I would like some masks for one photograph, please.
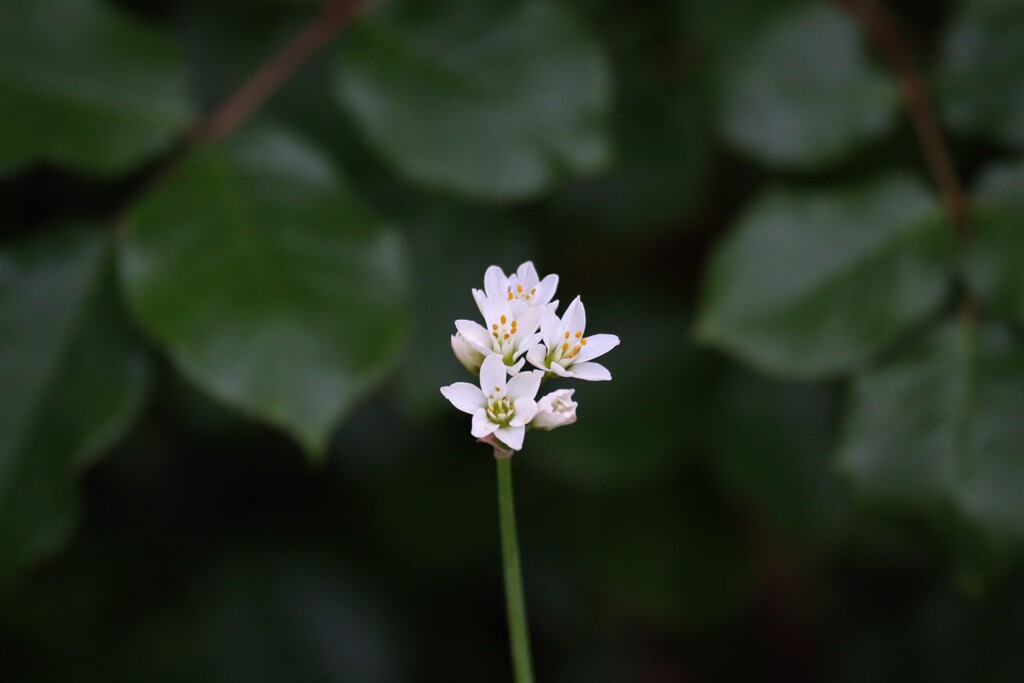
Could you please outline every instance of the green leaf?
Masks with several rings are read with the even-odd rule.
[[[331,430],[353,404],[377,384],[396,359],[403,341],[405,266],[400,241],[356,200],[323,157],[293,138],[280,132],[261,131],[236,135],[228,146],[198,150],[187,157],[166,184],[142,199],[129,213],[121,251],[122,271],[130,308],[143,327],[160,343],[185,375],[205,390],[229,404],[288,430],[312,453],[321,454]]]
[[[95,173],[112,174],[128,170],[165,148],[192,118],[192,106],[186,93],[183,59],[163,36],[95,0],[6,0],[0,4],[0,132],[0,173],[31,163],[48,162]]]
[[[789,377],[808,378],[835,375],[861,364],[934,313],[947,294],[949,240],[940,208],[934,198],[914,179],[897,174],[865,186],[803,194],[784,190],[769,191],[749,210],[713,256],[698,324],[700,337],[769,372]]]
[[[351,27],[337,56],[334,85],[339,102],[350,114],[369,143],[407,179],[420,184],[489,200],[514,200],[540,194],[563,179],[600,170],[610,158],[605,122],[610,94],[608,69],[599,47],[568,11],[541,0],[510,3],[475,0],[447,0],[427,5],[409,1],[391,2]]]
[[[736,148],[771,166],[805,169],[843,162],[860,145],[879,139],[892,129],[899,103],[896,85],[871,64],[854,21],[840,9],[822,3],[816,3],[780,15],[743,43],[736,43],[718,62],[716,85],[723,137]]]
[[[964,265],[964,272],[968,285],[986,306],[998,314],[1024,322],[1024,197],[1024,163],[997,165],[989,169],[981,179],[972,198],[969,238]]]
[[[1014,0],[966,0],[953,22],[941,50],[941,64],[937,78],[937,96],[944,119],[950,127],[961,132],[982,135],[992,140],[1016,147],[1024,146],[1024,5]]]
[[[960,519],[990,538],[1018,542],[1024,539],[1024,368],[1024,348],[1018,339],[1001,328],[949,322],[934,330],[907,349],[855,378],[839,461],[860,497],[877,505],[938,520]]]
[[[76,475],[115,442],[134,419],[143,402],[148,384],[148,359],[121,319],[113,283],[111,250],[102,233],[93,231],[67,231],[0,254],[0,406],[0,554],[0,585],[16,573],[58,548],[73,527]]]

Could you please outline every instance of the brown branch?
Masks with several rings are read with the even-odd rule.
[[[202,144],[214,143],[228,136],[242,124],[304,65],[315,54],[324,47],[362,11],[376,3],[353,0],[338,0],[326,6],[318,16],[271,57],[237,90],[221,105],[197,125],[189,140]]]
[[[876,0],[834,0],[857,18],[867,32],[879,53],[893,71],[901,86],[903,101],[930,173],[941,195],[956,236],[962,239],[967,232],[968,197],[955,169],[949,149],[945,141],[929,92],[927,83],[912,54],[888,13]]]

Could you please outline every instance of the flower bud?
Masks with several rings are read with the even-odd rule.
[[[577,418],[576,413],[577,403],[572,400],[573,389],[563,389],[548,393],[537,402],[538,410],[531,423],[533,427],[547,431],[574,423]]]
[[[481,365],[484,359],[484,355],[478,351],[467,341],[460,332],[455,335],[451,336],[451,343],[452,349],[456,357],[459,361],[467,370],[476,375],[479,374]]]

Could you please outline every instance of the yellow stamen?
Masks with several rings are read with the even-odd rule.
[[[500,321],[502,325],[506,324],[507,323],[507,319],[505,315],[503,315],[500,317]]]
[[[519,285],[517,285],[517,290],[520,294],[521,293],[523,292],[523,288],[521,284]]]
[[[513,300],[513,295],[511,291],[509,291],[508,294],[508,300]]]
[[[569,344],[564,342],[562,350],[563,354],[568,350],[569,346]]]
[[[587,340],[586,338],[582,338],[580,341],[581,345],[585,345],[584,346],[587,344]]]
[[[570,334],[567,330],[565,333],[565,338],[568,339],[569,339]]]

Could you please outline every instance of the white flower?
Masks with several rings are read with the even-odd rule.
[[[456,335],[451,335],[451,344],[454,354],[463,366],[469,371],[474,374],[479,374],[481,364],[485,356],[474,348],[466,339],[462,334],[457,332]]]
[[[463,381],[441,388],[441,392],[456,408],[473,416],[471,434],[479,439],[486,439],[492,435],[511,450],[519,451],[522,447],[525,433],[525,425],[531,421],[537,412],[536,396],[543,373],[535,371],[521,373],[506,381],[506,372],[500,356],[490,355],[485,358],[480,369],[480,387]]]
[[[484,292],[473,288],[472,293],[482,314],[486,317],[484,301],[492,297],[498,297],[510,303],[514,310],[524,307],[542,308],[551,302],[558,285],[558,275],[551,274],[540,280],[532,262],[528,261],[520,265],[515,274],[507,277],[499,266],[490,266],[485,273],[484,284]]]
[[[548,309],[528,307],[524,305],[512,307],[507,299],[492,296],[484,299],[482,306],[486,327],[470,320],[457,320],[455,324],[458,331],[477,352],[487,356],[496,356],[501,358],[509,374],[514,375],[518,373],[525,362],[523,355],[532,347],[540,342],[541,338],[538,328],[543,311]]]
[[[576,413],[577,403],[572,400],[573,389],[562,389],[550,393],[541,398],[537,403],[537,412],[531,423],[533,427],[547,431],[575,423],[577,418]]]
[[[602,334],[585,337],[585,310],[580,298],[576,297],[560,319],[551,308],[545,309],[541,322],[541,335],[543,342],[529,349],[527,358],[531,364],[553,375],[595,381],[611,380],[611,375],[604,366],[590,361],[606,353],[619,344],[619,339],[616,335]]]

